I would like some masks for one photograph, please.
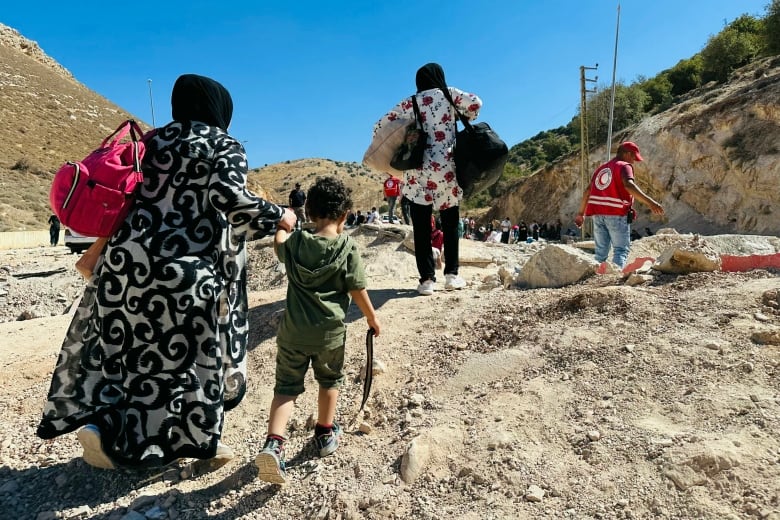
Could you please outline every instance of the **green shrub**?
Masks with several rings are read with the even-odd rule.
[[[767,7],[767,13],[764,22],[764,36],[766,43],[766,50],[770,55],[780,54],[780,0],[773,0]]]
[[[726,81],[732,71],[747,64],[760,55],[765,46],[763,21],[754,18],[748,15],[742,15],[716,35],[711,37],[701,53],[703,61],[702,79],[706,82],[712,80],[720,82]]]
[[[11,170],[18,171],[26,172],[32,170],[32,165],[29,159],[25,157],[20,157],[17,161],[12,167],[11,165]]]
[[[684,59],[680,61],[668,71],[667,75],[671,85],[670,93],[674,96],[680,96],[702,85],[702,81],[701,77],[704,66],[702,57],[699,53],[688,59]]]

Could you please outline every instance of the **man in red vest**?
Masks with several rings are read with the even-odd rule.
[[[635,183],[632,163],[643,161],[637,144],[631,142],[623,142],[619,147],[614,158],[596,169],[592,177],[588,188],[584,191],[579,209],[575,219],[576,227],[581,227],[584,221],[584,216],[591,216],[593,221],[593,235],[595,243],[595,260],[603,263],[607,258],[611,246],[613,250],[613,262],[622,269],[627,262],[630,246],[630,224],[633,220],[635,213],[632,207],[635,197],[650,208],[652,213],[660,215],[664,213],[663,207],[656,201],[644,193]]]
[[[398,178],[392,175],[390,175],[384,182],[384,194],[389,206],[388,211],[389,221],[390,225],[394,223],[394,210],[397,198],[400,194],[401,184],[402,181]]]

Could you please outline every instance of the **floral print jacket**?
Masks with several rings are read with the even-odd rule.
[[[421,169],[405,171],[406,181],[403,185],[402,194],[416,204],[425,205],[433,205],[435,210],[442,210],[459,205],[462,193],[455,176],[454,149],[456,138],[456,116],[455,109],[448,101],[441,90],[435,88],[416,93],[423,128],[429,137]],[[476,118],[482,105],[481,99],[475,95],[453,87],[448,88],[459,113],[471,120]],[[374,125],[374,135],[383,125],[399,118],[411,121],[415,118],[411,96],[401,101]]]

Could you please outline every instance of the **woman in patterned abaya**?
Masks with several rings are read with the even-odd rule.
[[[442,67],[435,63],[427,63],[416,72],[416,98],[423,130],[428,134],[427,146],[423,156],[423,163],[420,169],[406,171],[402,192],[403,197],[411,201],[410,210],[415,244],[423,244],[427,247],[415,248],[416,262],[420,278],[417,290],[420,295],[432,295],[435,290],[435,266],[432,251],[427,245],[431,243],[431,217],[434,210],[439,211],[444,239],[444,260],[445,290],[465,288],[466,282],[458,276],[459,262],[459,239],[458,235],[459,205],[463,193],[457,182],[455,172],[454,149],[456,137],[456,112],[471,120],[476,118],[482,104],[478,96],[447,85]],[[413,121],[415,117],[411,98],[405,98],[375,124],[374,133],[383,125],[398,118]]]
[[[78,429],[86,463],[103,468],[157,465],[185,457],[208,459],[213,469],[233,458],[231,450],[220,442],[226,413],[242,400],[246,386],[247,311],[245,241],[262,237],[280,227],[291,231],[296,221],[293,213],[253,195],[246,190],[247,162],[243,146],[226,132],[232,116],[232,100],[227,90],[213,79],[185,74],[176,80],[172,94],[172,122],[148,134],[143,162],[144,180],[133,209],[118,232],[111,238],[93,273],[64,341],[54,372],[37,435],[46,440]]]

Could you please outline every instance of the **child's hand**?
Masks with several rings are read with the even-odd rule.
[[[372,334],[376,337],[380,335],[380,327],[379,322],[375,319],[371,320],[367,320],[368,322],[369,327],[374,330],[374,334]]]
[[[278,228],[283,230],[289,233],[295,228],[297,220],[295,213],[289,208],[285,208],[284,213],[282,217],[277,225]]]

